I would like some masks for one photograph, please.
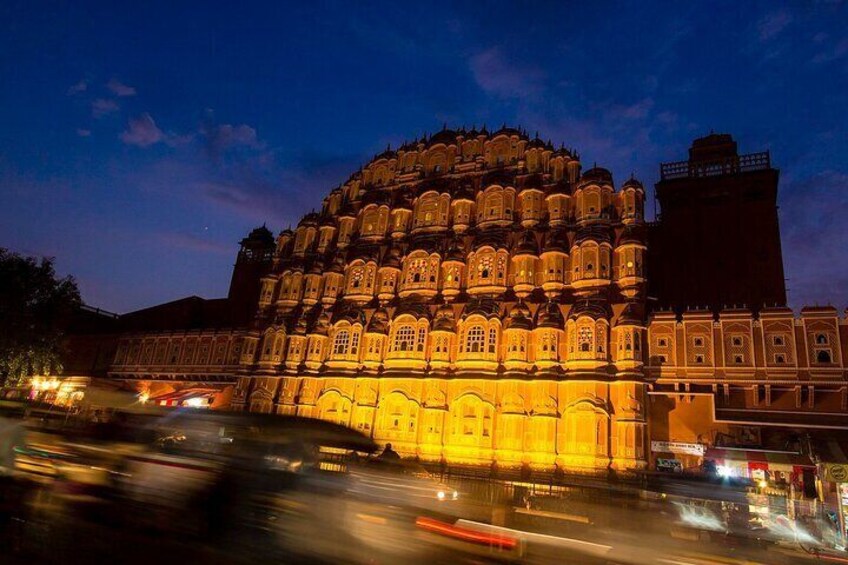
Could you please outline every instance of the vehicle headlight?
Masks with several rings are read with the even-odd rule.
[[[452,496],[453,500],[454,500],[458,499],[459,493],[458,495],[458,491],[454,490],[452,494]]]
[[[439,490],[436,495],[439,500],[444,500],[446,496],[446,494],[443,490]]]

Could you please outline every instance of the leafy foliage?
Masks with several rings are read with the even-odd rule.
[[[62,335],[71,315],[81,304],[79,290],[73,277],[57,278],[52,259],[25,257],[0,247],[0,384],[13,385],[19,384],[32,375],[46,375],[61,373]]]

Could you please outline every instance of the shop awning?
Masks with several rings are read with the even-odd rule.
[[[162,406],[181,406],[206,407],[210,404],[210,400],[220,391],[216,389],[204,388],[192,388],[172,392],[149,398],[147,402]]]
[[[848,444],[834,440],[813,440],[813,449],[819,461],[826,464],[848,464]]]
[[[708,448],[703,459],[714,461],[716,465],[735,469],[740,471],[744,470],[745,477],[755,470],[795,473],[801,472],[803,468],[815,468],[815,464],[808,456],[795,452],[722,448]]]

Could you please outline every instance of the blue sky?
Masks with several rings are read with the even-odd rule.
[[[647,186],[657,181],[659,162],[684,159],[692,138],[714,131],[733,133],[743,153],[769,149],[781,173],[780,216],[791,305],[829,302],[844,308],[848,283],[848,117],[848,6],[843,2],[694,2],[372,3],[184,3],[42,2],[6,0],[0,12],[0,245],[28,254],[56,256],[59,271],[76,275],[87,303],[121,312],[192,294],[208,297],[225,296],[238,239],[264,221],[275,231],[294,223],[373,154],[441,126],[516,124],[579,151],[585,167],[597,163],[612,170],[618,183],[634,172]]]

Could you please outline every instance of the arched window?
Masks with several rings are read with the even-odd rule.
[[[425,328],[421,327],[418,330],[418,335],[417,344],[416,348],[418,352],[424,352],[424,346],[426,338],[426,332]]]
[[[394,351],[409,351],[413,350],[415,341],[415,329],[410,325],[404,325],[397,329],[394,337],[393,348]]]
[[[471,353],[481,353],[484,351],[485,339],[485,331],[482,325],[471,326],[467,331],[465,343],[465,351]]]
[[[821,333],[816,335],[815,340],[816,344],[819,345],[824,345],[828,344],[828,336],[825,334]]]
[[[348,354],[350,345],[350,332],[347,330],[339,330],[335,336],[333,346],[333,356],[343,356]]]
[[[582,352],[592,352],[592,329],[587,326],[583,326],[579,328],[578,335],[578,340],[579,350]]]
[[[817,363],[826,364],[831,364],[832,360],[830,352],[826,350],[819,350],[816,355],[816,359]]]

